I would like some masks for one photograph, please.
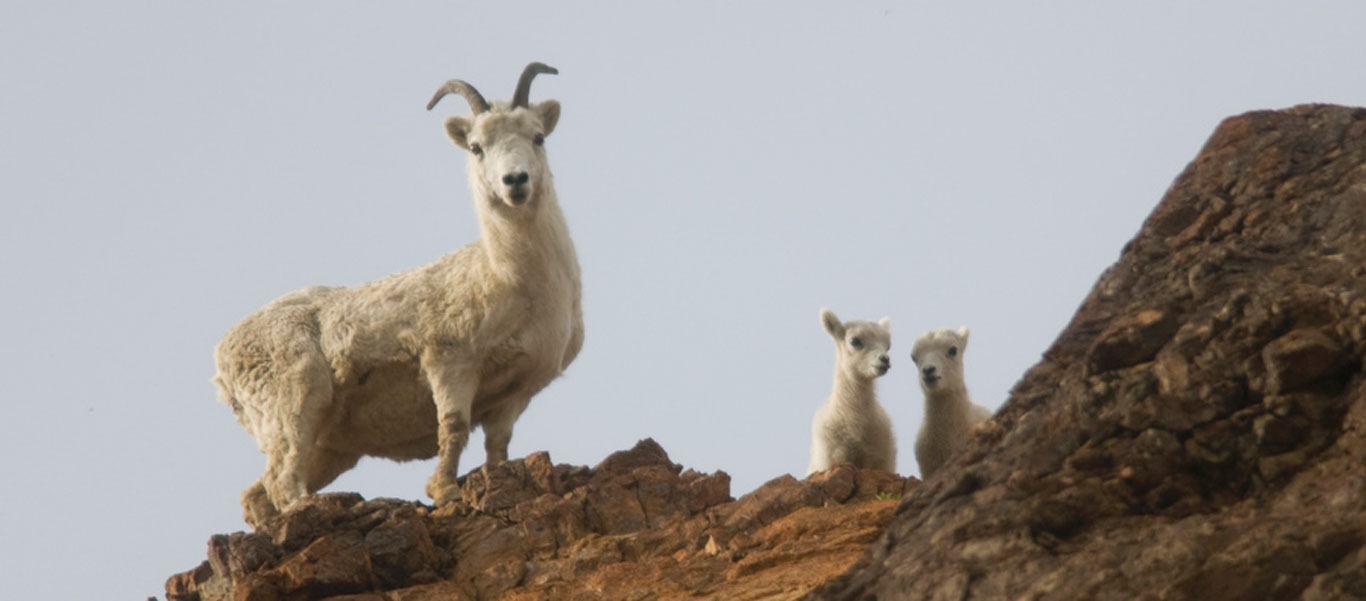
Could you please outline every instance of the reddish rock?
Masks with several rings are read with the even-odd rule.
[[[430,601],[450,599],[525,599],[679,597],[697,594],[719,599],[793,599],[849,567],[892,518],[894,498],[916,481],[847,466],[837,468],[847,490],[832,498],[820,482],[783,477],[736,501],[730,498],[729,477],[723,472],[704,474],[675,465],[654,441],[644,440],[629,450],[613,454],[594,469],[552,464],[546,452],[472,472],[464,479],[459,501],[436,510],[424,505],[388,499],[367,502],[352,493],[320,495],[269,522],[260,532],[213,536],[208,561],[167,581],[168,601],[286,601],[327,598],[336,601]]]
[[[277,582],[283,598],[302,598],[311,599],[366,591],[371,588],[372,575],[370,559],[362,537],[354,532],[325,535],[287,559],[273,571],[279,575]]]

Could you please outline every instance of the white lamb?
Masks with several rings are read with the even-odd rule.
[[[850,463],[860,468],[870,468],[890,472],[895,472],[896,445],[889,416],[875,398],[875,380],[890,369],[890,321],[885,317],[876,323],[858,320],[843,322],[829,309],[821,309],[820,318],[824,328],[836,342],[836,361],[833,390],[827,401],[816,413],[813,420],[811,453],[808,475],[831,468],[835,463]]]
[[[991,417],[991,411],[972,403],[965,384],[962,359],[968,340],[969,329],[965,326],[957,330],[943,329],[924,333],[915,341],[911,357],[919,369],[919,378],[925,397],[925,417],[916,441],[915,452],[922,479],[929,479],[955,453],[965,445],[974,426]]]
[[[254,527],[328,484],[366,455],[406,460],[440,457],[425,491],[440,504],[455,497],[458,461],[473,426],[483,426],[487,463],[505,461],[513,425],[533,396],[561,373],[579,353],[583,342],[580,274],[575,251],[555,193],[543,143],[561,115],[557,100],[528,104],[530,83],[537,74],[558,71],[534,62],[521,73],[512,102],[489,104],[475,88],[460,80],[447,81],[427,106],[429,110],[448,93],[464,95],[473,112],[469,117],[448,117],[443,125],[452,142],[468,151],[468,172],[482,239],[423,266],[351,288],[311,287],[280,297],[230,329],[215,351],[219,393],[268,458],[264,475],[241,495],[245,520]]]

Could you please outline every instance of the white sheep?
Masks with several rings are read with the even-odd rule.
[[[920,383],[925,397],[925,416],[916,441],[915,454],[923,479],[929,479],[955,453],[965,445],[974,426],[991,417],[990,411],[971,402],[965,383],[962,358],[968,342],[969,329],[965,326],[955,331],[947,329],[925,332],[915,341],[911,356],[918,369]]]
[[[425,491],[440,504],[455,498],[458,462],[473,426],[483,426],[487,463],[505,461],[513,425],[533,397],[575,359],[583,343],[580,273],[575,251],[555,193],[543,143],[556,126],[561,106],[554,100],[528,104],[530,83],[538,73],[557,73],[556,69],[534,62],[521,73],[512,101],[489,104],[475,88],[459,79],[447,82],[428,103],[429,110],[449,92],[465,96],[473,113],[468,117],[448,117],[443,124],[452,142],[468,151],[468,173],[482,238],[423,266],[350,288],[311,287],[288,294],[266,305],[230,330],[215,349],[219,395],[268,457],[264,475],[241,495],[245,520],[254,527],[328,484],[366,455],[406,460],[440,457]]]
[[[875,380],[890,369],[889,351],[891,343],[888,318],[883,318],[877,323],[857,320],[842,322],[830,309],[821,309],[820,318],[824,328],[836,342],[836,361],[833,390],[826,403],[818,409],[813,419],[811,454],[808,475],[828,469],[837,463],[850,463],[860,468],[870,468],[890,472],[895,472],[896,445],[889,416],[875,398]]]

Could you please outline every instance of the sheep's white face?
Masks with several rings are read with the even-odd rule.
[[[884,375],[890,368],[890,359],[888,353],[891,347],[890,320],[884,317],[878,322],[855,320],[842,323],[835,314],[826,308],[821,310],[821,321],[824,328],[836,342],[838,367],[846,374],[859,379],[873,379]]]
[[[510,110],[503,104],[474,117],[450,117],[445,124],[448,135],[455,143],[469,152],[469,173],[478,186],[509,207],[536,207],[539,193],[547,187],[550,176],[544,144],[559,119],[560,104],[552,99],[527,107],[521,107]]]
[[[969,329],[965,326],[957,330],[944,329],[926,332],[917,339],[912,350],[911,358],[918,368],[920,384],[926,393],[939,389],[963,386],[964,379],[962,358],[968,342]]]

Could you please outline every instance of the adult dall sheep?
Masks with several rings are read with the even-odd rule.
[[[835,463],[850,463],[858,467],[895,472],[896,445],[889,416],[875,398],[875,380],[890,370],[890,359],[887,354],[891,344],[888,317],[876,322],[858,320],[843,322],[829,309],[821,309],[820,316],[823,327],[836,343],[836,364],[832,394],[813,418],[811,452],[808,475],[831,468]]]
[[[955,331],[947,329],[925,332],[914,343],[911,358],[918,368],[921,387],[925,397],[925,416],[916,440],[915,453],[923,479],[929,479],[957,452],[965,446],[974,426],[988,419],[992,415],[989,410],[971,402],[965,383],[963,364],[963,356],[968,342],[969,330],[964,326]]]
[[[450,79],[430,101],[428,111],[449,93],[466,98],[473,114],[444,120],[449,139],[468,152],[468,173],[482,238],[426,265],[354,287],[309,287],[278,298],[233,327],[215,349],[218,392],[267,457],[265,474],[242,494],[244,517],[254,528],[330,483],[365,455],[401,460],[440,458],[425,490],[440,505],[455,497],[459,460],[473,426],[484,428],[487,463],[505,461],[513,425],[533,397],[573,362],[583,343],[580,273],[575,251],[555,193],[544,144],[561,115],[558,101],[528,102],[530,85],[535,75],[558,71],[538,62],[522,71],[511,102],[489,103],[471,84]]]

